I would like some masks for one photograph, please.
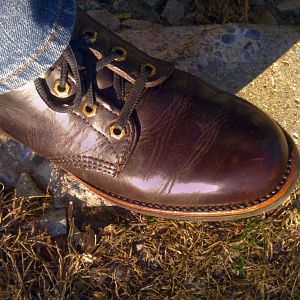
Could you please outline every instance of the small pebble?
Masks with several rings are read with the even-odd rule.
[[[249,38],[253,40],[260,40],[261,36],[260,32],[256,30],[252,29],[251,29],[249,30],[248,30],[245,36],[247,38]]]
[[[233,26],[229,25],[225,25],[224,28],[224,30],[230,33],[234,33],[236,30]]]
[[[222,42],[226,44],[231,44],[235,42],[235,36],[231,34],[224,34],[222,37]]]
[[[138,252],[142,250],[143,249],[143,245],[141,244],[137,244],[136,247],[136,249]]]
[[[37,222],[37,226],[42,230],[46,230],[49,235],[53,237],[55,237],[67,234],[67,221],[66,210],[64,209],[60,209],[50,208],[46,210],[45,211],[41,217]]]

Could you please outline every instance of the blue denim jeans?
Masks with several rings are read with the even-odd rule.
[[[76,17],[76,0],[0,0],[0,94],[5,93],[14,89],[18,88],[43,74],[60,56],[70,41]]]

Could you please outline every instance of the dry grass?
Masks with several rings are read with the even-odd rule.
[[[121,209],[105,208],[82,210],[70,206],[68,210],[69,230],[68,236],[52,239],[44,232],[39,232],[35,226],[36,220],[47,206],[46,199],[16,199],[13,194],[5,195],[1,192],[0,201],[0,299],[175,299],[299,299],[300,291],[300,203],[295,194],[285,206],[268,215],[234,222],[220,223],[210,223],[174,221],[141,216]]]
[[[197,21],[202,24],[214,24],[237,23],[249,23],[249,4],[248,0],[233,0],[235,1],[229,0],[194,0],[197,11]]]

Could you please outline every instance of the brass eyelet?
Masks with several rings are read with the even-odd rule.
[[[111,137],[116,138],[114,139],[120,140],[124,137],[126,133],[125,134],[125,129],[123,128],[121,129],[116,127],[115,123],[110,126],[109,130]]]
[[[88,105],[86,101],[84,101],[82,107],[82,111],[85,116],[89,118],[93,117],[97,114],[98,106],[95,104],[94,103],[92,107],[89,105]]]
[[[118,55],[117,59],[116,57],[115,60],[116,61],[123,61],[125,60],[127,56],[127,52],[124,48],[120,47],[113,47],[112,49],[112,53],[117,53]]]
[[[87,30],[83,31],[83,36],[86,36],[86,40],[87,38],[91,43],[95,43],[97,39],[98,35],[98,33],[91,30]]]
[[[56,95],[61,98],[65,98],[70,96],[71,92],[71,86],[69,82],[67,82],[65,83],[65,87],[63,90],[60,86],[60,81],[61,80],[57,79],[54,84],[53,89]]]
[[[150,77],[154,76],[156,73],[156,67],[153,65],[149,63],[144,63],[146,64],[142,64],[141,69],[142,73],[144,71],[148,71],[146,72],[150,73]]]

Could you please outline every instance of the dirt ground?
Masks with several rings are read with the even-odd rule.
[[[84,209],[73,207],[71,202],[68,208],[68,235],[55,238],[51,238],[46,231],[40,232],[35,224],[42,211],[51,205],[51,198],[16,198],[13,193],[7,194],[1,193],[0,200],[0,299],[177,299],[300,299],[300,205],[299,194],[294,193],[284,206],[266,215],[232,222],[219,222],[215,223],[174,221],[142,216],[119,208],[108,207]]]

